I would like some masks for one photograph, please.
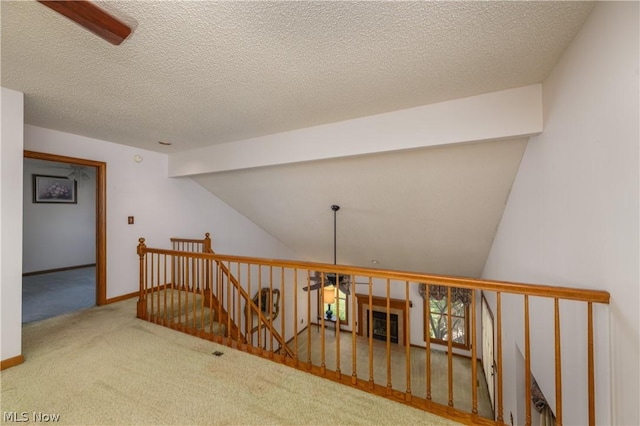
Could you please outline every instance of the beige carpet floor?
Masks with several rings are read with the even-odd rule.
[[[452,425],[457,423],[254,356],[136,319],[134,299],[114,304],[93,308],[25,325],[23,329],[23,353],[26,363],[0,372],[2,412],[26,412],[31,421],[36,413],[59,414],[62,424],[208,424],[231,425],[303,424],[324,425],[396,425],[401,424]],[[211,354],[219,350],[225,354],[219,357]]]
[[[456,409],[472,413],[472,375],[470,358],[459,356],[453,356],[453,401]],[[445,406],[448,404],[448,359],[446,351],[431,349],[431,392],[432,400]],[[426,398],[426,350],[418,347],[410,347],[411,365],[410,384],[412,396]],[[406,357],[406,346],[392,344],[390,354],[392,388],[403,392],[407,390]],[[321,333],[317,332],[317,326],[313,325],[310,334],[306,331],[298,336],[298,356],[301,361],[308,361],[308,338],[311,337],[311,360],[314,365],[320,366],[322,358]],[[387,386],[387,359],[386,342],[373,340],[373,349],[374,383]],[[480,416],[493,420],[493,409],[489,398],[487,386],[481,364],[477,362],[477,408]],[[367,381],[369,377],[369,338],[356,336],[356,373],[359,380]],[[340,334],[340,368],[342,374],[350,376],[353,370],[352,353],[352,332],[343,330]],[[325,364],[327,369],[335,372],[337,363],[336,348],[336,337],[334,329],[325,329]]]

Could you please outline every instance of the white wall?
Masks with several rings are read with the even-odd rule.
[[[167,178],[167,155],[33,126],[25,126],[25,149],[98,161],[107,162],[107,297],[111,298],[136,291],[138,287],[138,259],[136,253],[138,238],[144,237],[149,247],[169,247],[169,238],[175,236],[196,238],[203,237],[206,231],[211,233],[214,250],[221,253],[274,258],[295,258],[290,250],[270,235],[189,178]],[[127,216],[135,216],[135,225],[127,225]],[[133,158],[137,153],[143,157],[142,163],[136,163]]]
[[[94,168],[88,167],[84,170],[89,179],[79,179],[77,185],[77,204],[65,204],[33,203],[33,188],[32,175],[37,174],[41,175],[66,176],[70,171],[63,163],[47,162],[25,159],[24,164],[23,197],[23,273],[90,264],[95,264],[95,230],[96,214],[95,193],[96,185]]]
[[[596,307],[596,415],[598,424],[640,425],[639,402],[640,398],[639,235],[639,6],[638,2],[599,2],[592,14],[543,85],[545,128],[542,134],[530,139],[483,273],[483,278],[542,283],[607,290],[611,295],[611,308]],[[576,347],[585,348],[585,308],[576,308],[567,303],[563,308],[563,406],[566,424],[585,424],[585,417],[573,409],[583,412],[586,408],[584,354],[574,354]],[[532,361],[533,371],[550,403],[555,404],[552,383],[553,359],[538,346],[533,346]],[[510,357],[516,344],[521,350],[521,329],[522,305],[516,300],[516,307],[505,302],[505,356]],[[505,359],[505,421],[512,410],[515,414],[513,360]],[[540,315],[531,323],[548,334],[553,328],[552,316]]]
[[[227,143],[171,154],[169,160],[169,176],[183,176],[265,166],[395,151],[431,146],[500,139],[513,139],[539,133],[542,129],[541,88],[539,84],[527,86],[386,113]]]
[[[5,360],[21,355],[21,319],[22,311],[21,307],[22,293],[21,269],[22,261],[22,200],[23,136],[23,94],[12,90],[0,88],[0,133],[1,137],[0,144],[0,310],[1,330],[0,359]]]

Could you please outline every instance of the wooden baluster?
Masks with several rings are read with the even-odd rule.
[[[269,305],[268,309],[269,315],[269,358],[272,359],[274,354],[273,349],[273,267],[271,264],[269,267]]]
[[[524,295],[524,310],[525,344],[525,410],[526,414],[525,423],[529,426],[531,425],[531,390],[530,353],[530,335],[529,312],[529,308],[528,295]]]
[[[238,314],[236,311],[236,296],[239,296],[238,291],[234,283],[233,278],[233,274],[231,271],[231,262],[229,262],[229,274],[228,279],[231,286],[231,312],[229,312],[229,316],[231,319],[231,330],[235,329],[235,325],[237,322]],[[233,336],[229,332],[229,337],[233,339]]]
[[[406,354],[406,384],[405,401],[411,401],[411,345],[410,322],[410,302],[409,281],[405,281],[405,317],[403,318],[404,328],[404,335]]]
[[[325,276],[324,271],[321,275],[321,286],[319,291],[320,303],[320,311],[318,314],[320,318],[321,326],[321,372],[324,377],[326,375],[325,344],[325,331],[324,298]]]
[[[160,313],[161,308],[160,289],[161,289],[160,284],[161,286],[160,279],[161,281],[160,268],[160,256],[158,253],[157,257],[156,272],[156,277],[157,284],[156,289],[157,311],[157,319],[158,323],[161,323],[161,311]]]
[[[230,261],[227,261],[225,274],[226,278],[227,298],[226,304],[227,318],[227,346],[232,346],[231,325],[231,318],[233,306],[232,303],[233,302],[232,295],[232,288],[230,280]]]
[[[312,365],[311,352],[311,320],[310,322],[311,314],[311,291],[310,287],[311,285],[310,270],[307,270],[307,330],[307,361],[309,369],[310,369]]]
[[[189,325],[189,305],[190,307],[189,296],[191,285],[190,278],[191,274],[189,258],[185,256],[184,258],[185,264],[185,282],[184,280],[185,288],[185,320],[184,324],[187,328]]]
[[[502,367],[503,358],[502,357],[502,324],[501,301],[501,293],[496,291],[497,329],[497,392],[498,396],[497,397],[498,404],[497,415],[497,421],[504,424],[503,409],[503,400]]]
[[[248,299],[245,303],[245,310],[246,314],[245,323],[245,334],[248,346],[247,347],[249,353],[252,353],[253,345],[253,333],[249,332],[253,329],[253,309],[251,306],[251,270],[250,272],[251,265],[249,262],[247,265],[247,285]]]
[[[171,316],[167,319],[171,322],[169,323],[173,322],[174,311],[175,307],[174,300],[174,294],[176,283],[176,259],[174,255],[170,255],[171,263],[170,267],[171,277],[171,284],[170,307],[170,312]]]
[[[369,353],[369,384],[371,389],[374,389],[374,380],[373,357],[373,325],[372,308],[373,304],[372,295],[372,278],[370,275],[369,280],[369,290],[368,297],[369,295],[368,314],[368,321]]]
[[[340,275],[336,272],[336,285],[334,290],[335,294],[336,314],[335,330],[336,358],[336,374],[338,379],[342,378],[341,377],[340,352],[340,294],[339,289]]]
[[[562,426],[563,422],[562,417],[562,385],[561,362],[561,351],[560,318],[559,300],[556,296],[554,299],[554,317],[555,339],[555,373],[556,395],[556,426]]]
[[[193,301],[193,328],[197,330],[197,315],[198,311],[197,304],[197,271],[198,273],[197,266],[197,260],[194,256],[191,259],[191,279],[192,283]]]
[[[477,362],[476,337],[476,329],[477,325],[476,318],[476,293],[475,289],[471,289],[471,348],[472,378],[471,382],[472,390],[472,414],[478,414],[478,395]]]
[[[223,315],[222,311],[223,307],[223,293],[224,295],[223,287],[223,283],[222,264],[219,260],[216,264],[216,284],[217,292],[216,290],[217,308],[217,317],[220,328],[223,324]],[[224,337],[224,333],[217,342],[223,343]]]
[[[295,363],[296,367],[299,366],[298,353],[298,325],[297,327],[298,321],[298,296],[297,292],[298,284],[298,269],[294,268],[293,272],[294,276],[293,292],[294,292],[293,300],[294,318],[294,355]]]
[[[203,278],[204,280],[204,292],[208,295],[210,292],[210,288],[212,284],[211,282],[210,267],[211,260],[207,259],[204,262],[204,268],[205,274]],[[213,306],[209,303],[210,312],[212,313],[213,311]],[[213,318],[212,316],[212,320],[213,322]]]
[[[242,342],[240,330],[241,330],[242,315],[241,314],[241,294],[240,290],[241,282],[241,267],[240,262],[237,262],[237,278],[238,288],[236,289],[237,297],[237,309],[235,319],[236,319],[237,331],[236,340],[239,345]]]
[[[193,292],[195,285],[193,278],[193,258],[185,257],[186,263],[186,268],[187,274],[186,281],[186,285],[189,302],[185,304],[185,312],[188,316],[185,320],[186,327],[191,327],[191,324],[194,323],[197,312],[195,306],[195,300],[196,298]],[[189,245],[187,242],[187,249]]]
[[[155,286],[156,288],[155,271],[155,264],[156,254],[152,253],[150,257],[151,258],[150,273],[150,285],[151,285],[149,298],[151,302],[151,317],[155,323],[157,320],[157,315],[155,307],[155,300],[156,294],[155,296],[156,291]]]
[[[176,325],[180,325],[182,322],[182,301],[183,295],[182,295],[184,288],[184,268],[183,261],[184,263],[184,258],[181,254],[176,261],[178,261],[179,275],[178,308]]]
[[[390,395],[392,391],[391,366],[391,345],[390,318],[390,280],[391,279],[387,278],[386,283],[386,360],[387,382],[387,386],[386,390],[388,395]]]
[[[352,318],[351,322],[352,326],[352,376],[351,383],[356,386],[357,382],[357,350],[356,327],[356,298],[355,285],[356,279],[355,275],[351,275],[351,287],[350,289],[352,305]]]
[[[281,295],[280,307],[283,309],[280,309],[281,313],[281,329],[282,333],[281,334],[284,341],[286,342],[286,317],[285,315],[286,309],[284,309],[286,305],[285,302],[285,296],[286,292],[285,289],[285,280],[284,273],[285,275],[284,267],[281,267],[281,281],[280,285]],[[284,362],[286,354],[286,351],[281,346],[280,351],[281,357],[281,361]]]
[[[593,312],[593,306],[592,302],[588,302],[587,309],[587,317],[588,351],[587,349],[588,357],[588,392],[589,414],[589,426],[595,426],[595,397],[594,356]]]
[[[262,329],[265,325],[262,321],[260,314],[263,310],[262,303],[262,265],[258,265],[258,313],[257,317],[258,325],[257,331],[258,337],[258,346],[262,355],[262,352],[266,346],[266,342],[262,342]]]
[[[454,407],[453,398],[453,364],[452,341],[452,332],[451,297],[451,287],[447,285],[447,344],[448,374],[448,404],[450,407]]]
[[[164,292],[163,290],[164,295],[163,300],[164,298],[164,307],[163,309],[164,313],[163,317],[164,321],[164,325],[166,326],[168,322],[167,303],[168,282],[167,277],[167,254],[163,255],[163,274]]]
[[[205,314],[206,298],[207,296],[205,290],[205,269],[204,267],[205,263],[204,259],[198,259],[199,280],[200,284],[201,306],[202,316],[200,329],[205,333]],[[213,322],[211,306],[209,304],[208,310],[209,322]]]
[[[431,399],[431,362],[430,358],[431,352],[430,347],[431,343],[430,330],[431,332],[430,309],[430,286],[427,282],[425,285],[426,289],[426,297],[424,306],[425,306],[424,312],[426,328],[425,332],[425,336],[426,350],[425,355],[426,387],[426,401],[428,406]]]
[[[209,326],[210,333],[213,335],[214,333],[213,326],[219,316],[214,306],[213,299],[214,290],[213,273],[213,266],[214,262],[210,260],[206,261],[207,279],[207,296],[209,301],[209,305],[211,314],[211,320]]]
[[[336,296],[335,300],[336,306],[336,321],[334,325],[335,329],[336,355],[336,376],[339,380],[341,378],[340,363],[340,287],[338,284],[340,281],[340,275],[336,272],[336,284],[333,290]]]

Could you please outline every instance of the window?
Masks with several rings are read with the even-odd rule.
[[[335,302],[331,304],[331,310],[333,313],[333,319],[336,320],[338,315],[338,311],[339,309],[340,323],[348,323],[348,296],[344,293],[338,289],[337,294],[336,301],[339,305],[337,307]],[[323,308],[321,312],[325,313],[329,308],[329,304],[325,303]],[[319,298],[319,304],[320,302],[320,296]],[[325,314],[325,319],[327,318]]]
[[[443,286],[430,285],[430,293],[427,304],[426,291],[421,291],[421,294],[425,299],[424,307],[428,312],[424,326],[426,341],[426,330],[429,329],[431,341],[435,343],[448,344],[448,323],[447,288]],[[468,336],[469,324],[469,314],[470,294],[469,290],[452,288],[451,297],[452,302],[451,311],[451,326],[452,342],[453,346],[469,349],[470,345]]]

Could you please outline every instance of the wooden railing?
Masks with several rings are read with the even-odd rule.
[[[227,311],[225,301],[225,292],[220,288],[210,289],[212,281],[209,272],[210,268],[208,264],[212,260],[205,260],[201,266],[204,271],[203,278],[204,286],[203,291],[209,296],[204,298],[204,307],[208,308],[212,308],[215,313],[213,317],[216,321],[225,326],[227,331],[226,335],[230,338],[234,337],[238,340],[244,341],[244,337],[239,329]],[[170,239],[173,251],[177,251],[201,253],[214,253],[211,246],[210,234],[206,233],[204,239],[172,238]],[[234,280],[224,265],[216,262],[226,279]],[[179,272],[181,262],[176,262]],[[236,288],[238,288],[238,282],[233,282]],[[233,299],[230,306],[234,306]]]
[[[141,270],[140,297],[138,304],[138,317],[189,333],[221,342],[224,336],[227,345],[247,343],[239,325],[243,320],[242,316],[249,316],[249,322],[255,318],[259,331],[269,328],[270,342],[270,353],[281,353],[291,358],[294,354],[287,346],[285,340],[273,327],[273,319],[265,315],[265,307],[252,302],[247,292],[229,270],[228,266],[214,258],[203,258],[197,254],[215,254],[211,248],[210,236],[207,232],[204,239],[171,238],[172,254],[165,250],[147,249],[144,239],[140,239],[138,249]]]
[[[137,315],[247,352],[256,354],[317,375],[435,413],[464,423],[505,424],[504,385],[513,381],[514,371],[505,371],[504,327],[506,323],[522,325],[518,333],[523,342],[520,346],[524,360],[525,401],[531,401],[532,320],[539,322],[538,304],[548,300],[552,306],[550,338],[546,342],[535,341],[535,346],[548,345],[555,348],[547,364],[553,365],[552,384],[543,389],[553,404],[557,424],[572,423],[586,419],[584,423],[595,424],[595,383],[594,304],[609,304],[609,294],[602,291],[502,282],[325,264],[219,255],[211,252],[167,250],[146,247],[142,238],[138,247],[140,259],[140,297]],[[584,392],[585,413],[564,410],[562,396],[568,394],[562,383],[573,382],[572,372],[562,372],[562,357],[566,352],[561,333],[561,317],[574,315],[576,303],[588,314],[582,320],[585,332],[584,347],[574,348],[570,356],[583,355],[585,368],[581,375],[587,385],[585,390],[571,389],[571,393]],[[223,307],[227,313],[226,329],[253,330],[257,326],[262,332],[221,336],[211,332],[211,326],[203,322],[195,324],[194,317],[201,321],[208,315],[200,313],[183,319],[179,327],[164,314],[175,309],[162,298],[171,298],[171,290],[177,291],[163,268],[177,267],[181,261],[189,283],[185,288],[191,304],[203,312]],[[336,320],[329,320],[324,313],[324,292],[306,289],[318,283],[322,286],[332,280],[328,274],[348,277],[350,291],[344,304],[348,318],[341,320],[340,303],[335,304]],[[436,342],[430,320],[431,310],[421,295],[431,295],[432,286],[444,286],[446,302],[444,342]],[[465,332],[468,345],[459,349],[452,326],[453,289],[468,289],[471,297],[466,306],[468,326]],[[482,327],[479,318],[481,299],[490,301],[495,321],[491,343],[495,348],[493,359],[489,359],[492,371],[484,372],[478,361],[487,356],[482,350]],[[260,298],[254,303],[251,295],[267,292],[270,309],[275,289],[280,293],[279,317],[269,315]],[[382,330],[374,322],[374,309],[382,314],[386,338],[381,341],[373,338]],[[394,315],[403,323],[397,334],[398,343],[393,343],[392,319]],[[488,382],[495,377],[494,403],[488,402]],[[531,424],[531,403],[526,403],[525,424]],[[519,306],[517,316],[503,304],[508,297],[508,307]],[[508,347],[508,356],[512,357],[516,348]]]

